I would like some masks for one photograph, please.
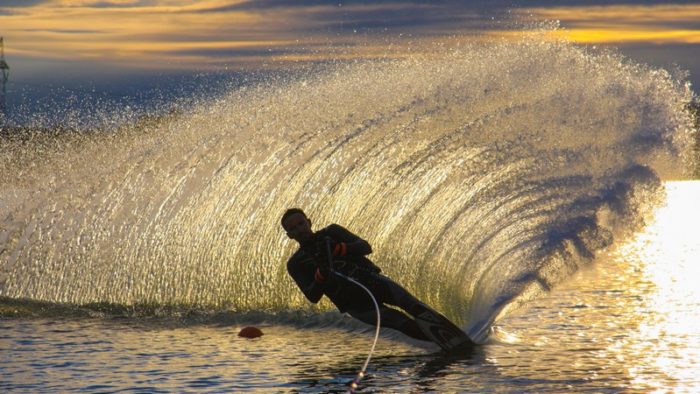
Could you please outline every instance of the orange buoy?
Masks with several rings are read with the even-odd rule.
[[[245,327],[240,330],[238,334],[239,337],[250,338],[255,338],[259,337],[263,335],[263,332],[259,329],[257,327],[249,326],[250,327]]]

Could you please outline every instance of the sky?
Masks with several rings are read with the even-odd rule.
[[[548,0],[399,1],[395,0],[326,1],[322,0],[207,0],[195,1],[173,0],[0,0],[0,36],[4,37],[6,60],[10,67],[10,84],[59,85],[63,83],[117,81],[128,84],[146,76],[176,73],[228,72],[266,68],[279,68],[346,57],[374,58],[402,56],[403,49],[412,42],[438,40],[448,35],[478,40],[518,36],[525,29],[556,21],[562,26],[549,34],[587,45],[617,48],[632,59],[656,66],[687,70],[696,93],[700,84],[700,1]]]

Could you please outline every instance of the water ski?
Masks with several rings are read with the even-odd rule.
[[[445,317],[430,308],[426,307],[424,311],[415,317],[416,322],[422,331],[436,344],[446,353],[451,354],[461,353],[472,350],[475,344],[462,330]]]

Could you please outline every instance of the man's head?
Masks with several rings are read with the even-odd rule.
[[[290,208],[282,215],[281,222],[282,227],[284,228],[289,238],[293,239],[300,243],[306,242],[312,238],[314,234],[311,228],[311,222],[304,212],[304,211],[298,208]]]

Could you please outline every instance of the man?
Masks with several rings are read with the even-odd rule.
[[[361,287],[336,274],[338,272],[361,283],[371,291],[379,304],[382,325],[399,331],[415,339],[427,341],[433,340],[422,331],[415,317],[431,310],[402,287],[381,273],[381,269],[366,257],[372,252],[371,244],[335,223],[314,233],[311,221],[301,209],[291,208],[282,215],[281,223],[289,238],[298,242],[300,247],[287,262],[287,270],[309,301],[316,303],[325,295],[335,304],[341,313],[346,312],[352,316],[370,325],[376,325],[375,307],[370,297]],[[386,305],[402,308],[403,312]],[[331,268],[329,265],[329,259],[333,260]]]

